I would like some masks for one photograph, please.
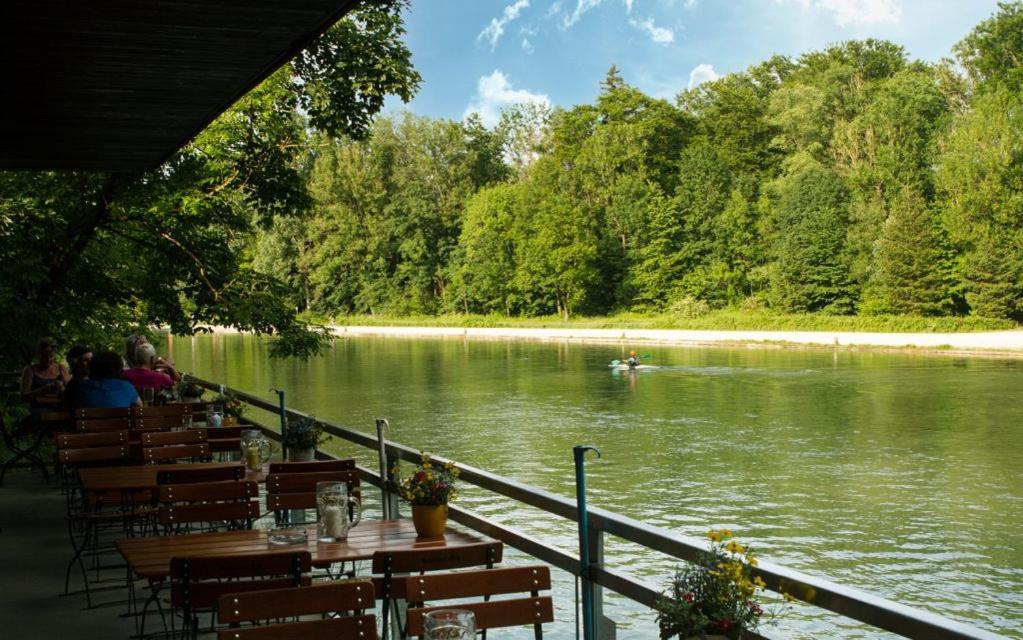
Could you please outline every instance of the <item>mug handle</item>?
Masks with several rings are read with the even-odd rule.
[[[353,508],[352,515],[353,513],[353,519],[350,526],[354,527],[356,525],[361,521],[361,500],[354,496],[348,496],[348,502]]]

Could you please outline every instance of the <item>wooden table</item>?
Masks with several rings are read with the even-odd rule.
[[[270,545],[267,531],[253,530],[230,531],[155,537],[122,539],[115,544],[136,575],[154,582],[169,578],[171,559],[175,557],[218,556],[234,556],[279,551],[283,552],[309,550],[313,566],[324,569],[335,563],[371,559],[376,551],[462,546],[481,542],[485,540],[469,534],[449,530],[443,538],[418,540],[411,519],[395,520],[364,520],[349,531],[348,541],[335,543],[318,543],[315,538],[315,525],[307,525],[308,539],[305,544],[283,545]]]
[[[188,463],[141,465],[88,468],[78,470],[83,490],[89,493],[119,492],[129,492],[156,489],[158,472],[168,470],[181,470],[203,468],[240,467],[241,462],[207,462],[203,463]],[[263,472],[247,471],[245,479],[264,483],[267,475]]]

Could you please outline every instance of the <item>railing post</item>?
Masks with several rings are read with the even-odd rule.
[[[578,445],[573,448],[575,466],[578,525],[580,559],[580,573],[582,600],[583,630],[584,640],[596,640],[596,619],[594,613],[594,585],[591,580],[591,544],[588,521],[585,480],[585,452],[592,450],[600,457],[600,452],[596,447],[584,445]]]
[[[381,506],[383,520],[397,519],[399,515],[396,497],[389,489],[392,479],[394,481],[393,462],[388,455],[386,448],[385,431],[390,426],[386,418],[376,418],[378,457],[381,482]]]
[[[272,389],[278,396],[279,413],[280,423],[282,458],[287,461],[287,448],[286,444],[287,428],[287,417],[285,401],[285,391],[281,389]]]

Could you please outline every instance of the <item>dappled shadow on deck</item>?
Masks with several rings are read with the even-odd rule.
[[[31,473],[26,469],[15,469],[8,473],[0,490],[0,637],[9,639],[36,638],[112,639],[127,638],[135,631],[132,618],[122,617],[126,610],[125,604],[101,606],[106,603],[125,599],[126,589],[98,590],[93,599],[101,607],[86,610],[84,592],[62,597],[65,569],[72,553],[66,526],[64,497],[53,482],[47,484],[39,473]],[[81,589],[81,574],[76,572],[72,578],[72,590]],[[123,578],[123,572],[105,571],[104,575],[111,578],[118,572]]]

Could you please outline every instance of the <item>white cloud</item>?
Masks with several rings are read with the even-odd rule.
[[[796,3],[806,9],[814,8],[831,13],[836,24],[843,27],[853,24],[897,23],[902,19],[903,11],[897,0],[778,0],[779,2]]]
[[[626,7],[626,9],[627,13],[631,13],[635,0],[624,0]]]
[[[562,4],[561,0],[555,0],[550,7],[545,15],[545,17],[549,18],[554,16],[560,14],[562,10]]]
[[[522,10],[530,6],[530,0],[516,0],[513,4],[507,5],[499,18],[493,18],[490,22],[480,33],[477,39],[484,39],[489,41],[492,50],[495,48],[497,43],[503,34],[505,25],[513,21],[518,18]]]
[[[566,30],[574,25],[581,18],[583,14],[600,5],[603,0],[576,0],[576,7],[571,13],[563,16],[560,25],[561,30]]]
[[[711,64],[702,63],[698,65],[690,72],[689,79],[688,88],[692,89],[704,82],[712,81],[716,80],[720,77]]]
[[[547,95],[533,93],[523,89],[514,89],[506,76],[499,69],[487,76],[482,76],[478,82],[476,95],[467,107],[463,115],[464,118],[473,113],[479,114],[485,126],[492,127],[499,122],[501,110],[512,105],[530,102],[534,102],[549,106],[550,101]]]
[[[535,49],[528,37],[523,37],[521,41],[521,48],[527,53],[533,53]]]
[[[674,34],[672,30],[665,28],[656,26],[652,19],[640,20],[629,18],[628,22],[632,26],[647,33],[652,41],[656,43],[666,44],[674,41]]]

